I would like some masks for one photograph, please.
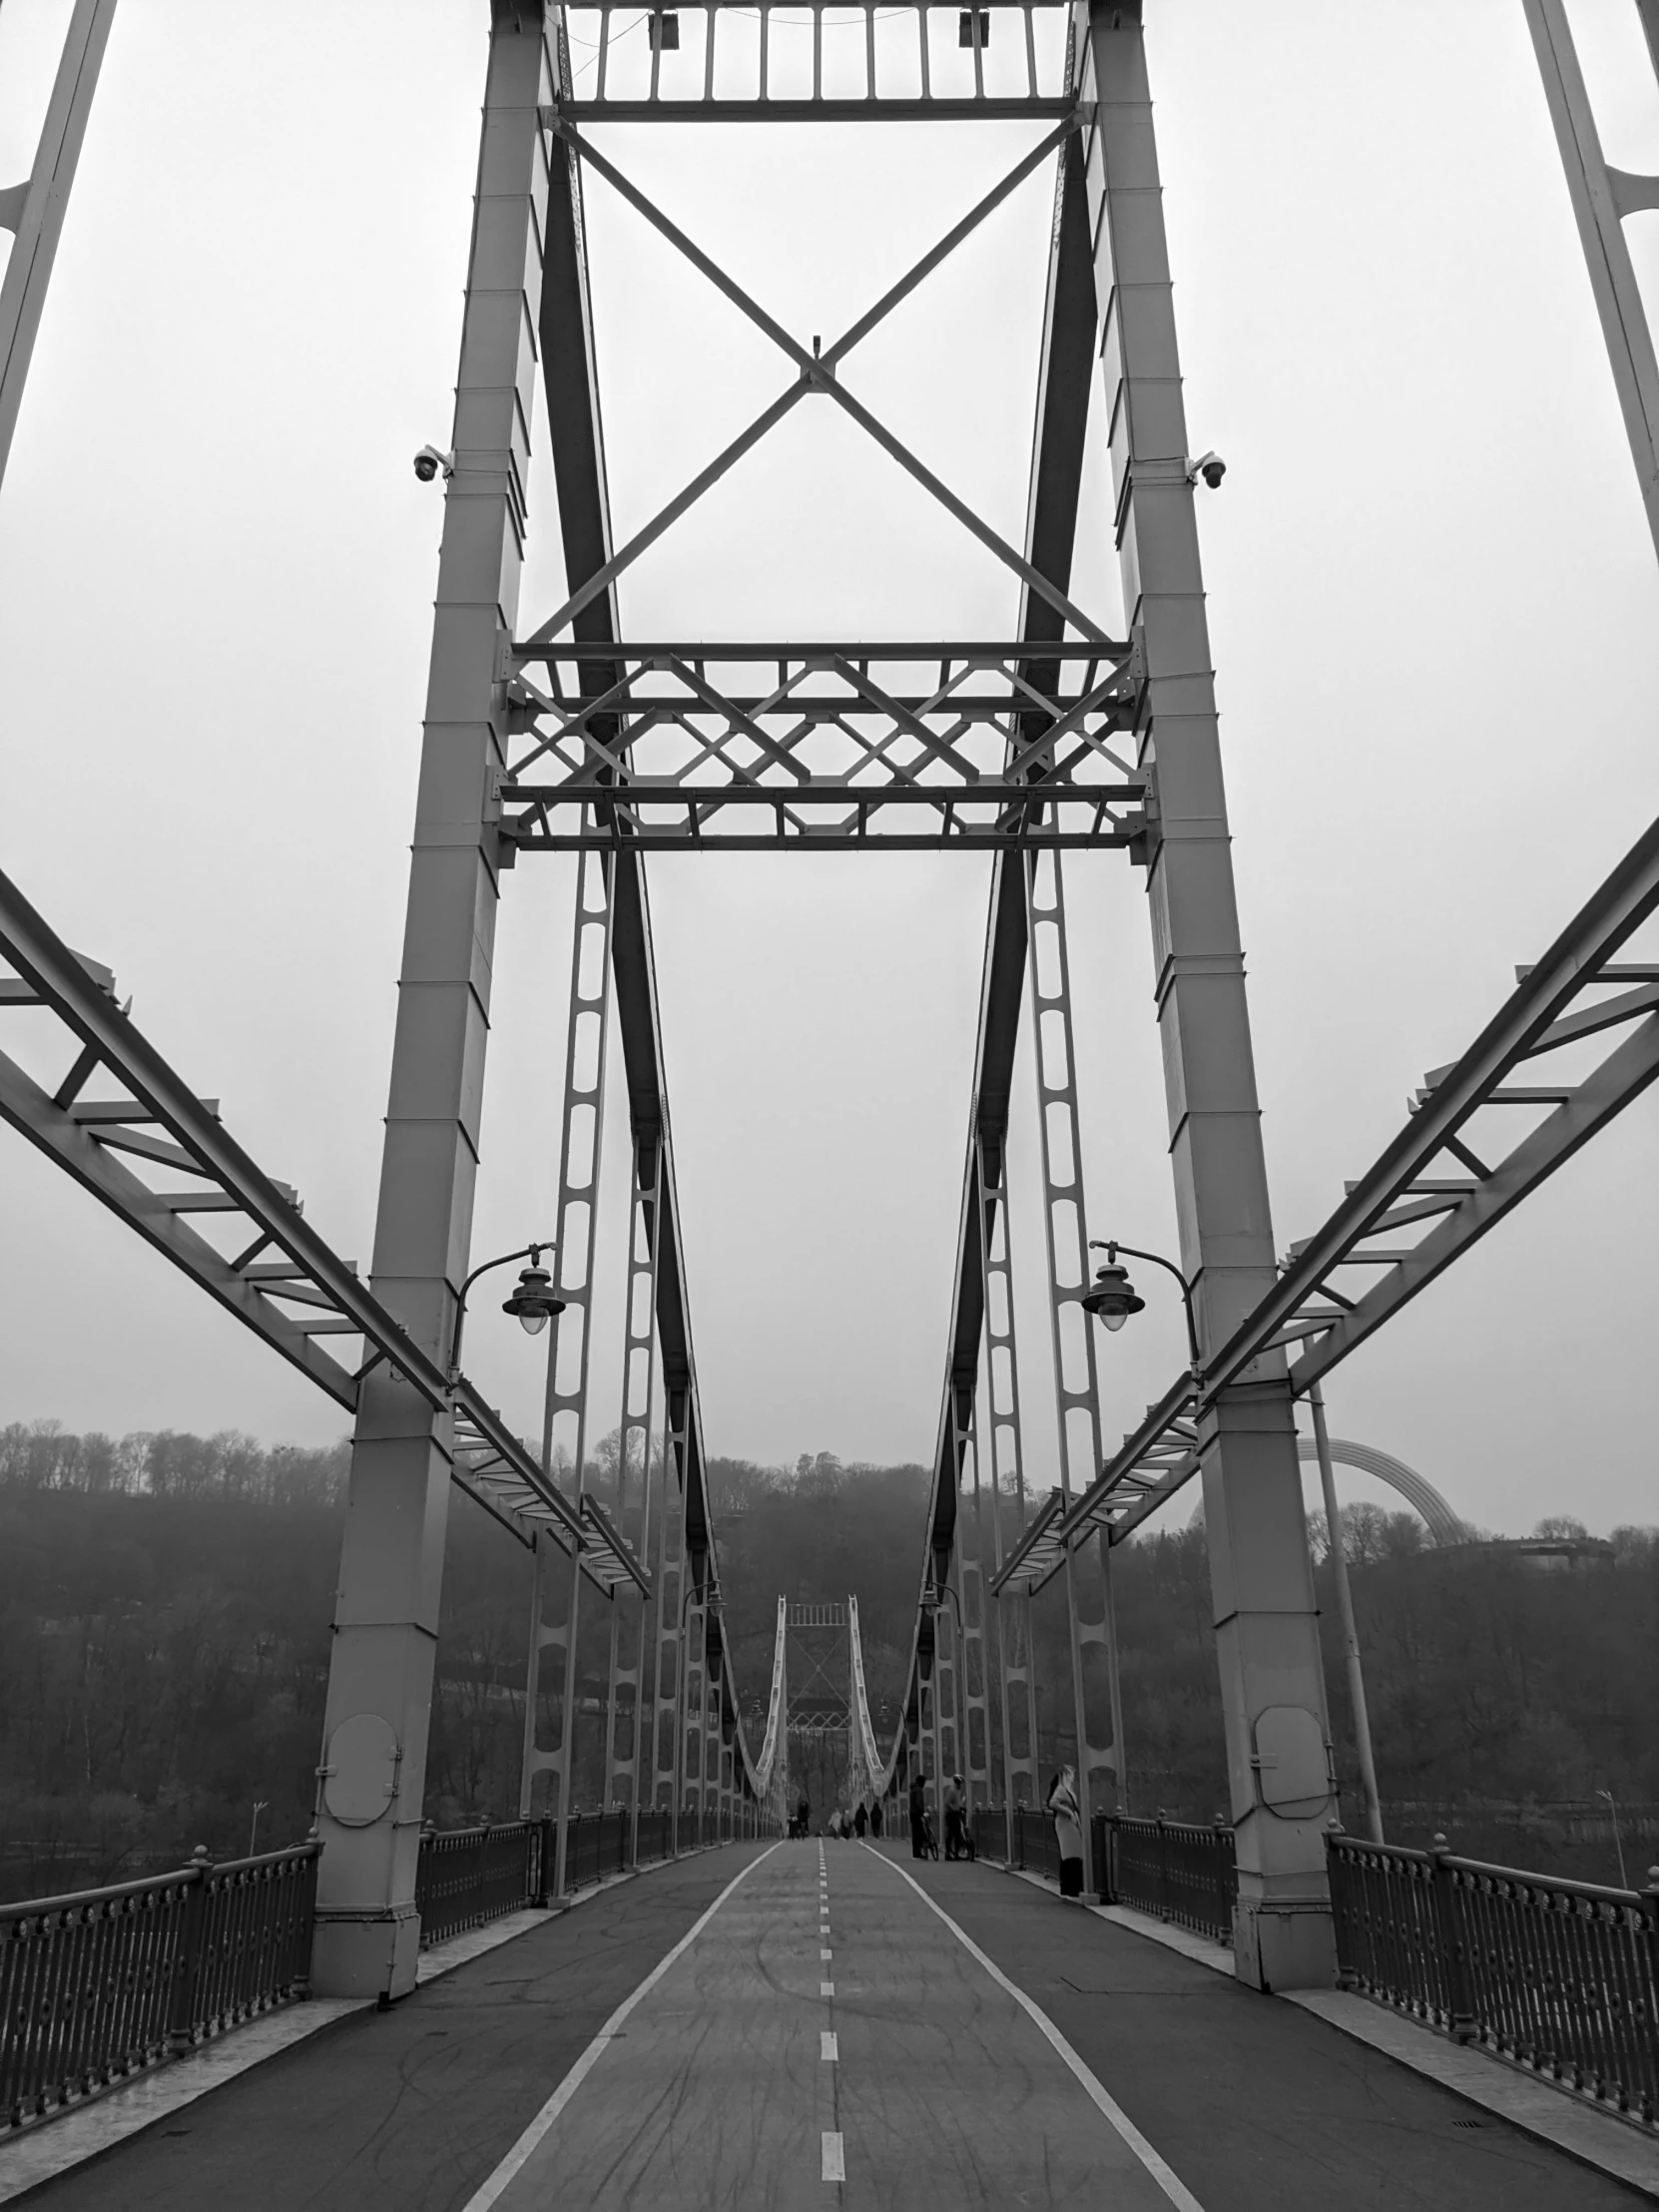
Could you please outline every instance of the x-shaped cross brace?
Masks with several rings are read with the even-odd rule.
[[[848,353],[1081,125],[1081,113],[1064,119],[859,320],[822,354],[810,353],[607,160],[555,106],[541,110],[543,125],[563,140],[751,319],[798,365],[800,377],[618,552],[590,576],[526,643],[544,644],[564,629],[804,397],[815,392],[831,396],[865,432],[1037,595],[1087,640],[1106,647],[1112,643],[1105,632],[962,501],[841,385],[835,370]]]

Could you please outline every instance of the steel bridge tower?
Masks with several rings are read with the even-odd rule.
[[[730,1794],[750,1769],[721,1642],[642,860],[645,849],[951,845],[992,852],[993,879],[959,1261],[912,1684],[918,1730],[985,1775],[992,1644],[1009,1788],[1031,1790],[1028,1632],[1011,1597],[1001,1635],[986,1638],[985,1546],[958,1547],[958,1495],[971,1448],[995,1499],[1021,1489],[1004,1166],[1012,1053],[1028,959],[1040,1023],[1046,1250],[1061,1407],[1063,1495],[1085,1488],[1101,1461],[1093,1346],[1078,1302],[1086,1281],[1060,850],[1125,846],[1145,872],[1181,1243],[1205,1347],[1224,1342],[1275,1276],[1149,86],[1138,5],[900,10],[915,52],[892,67],[889,33],[867,6],[861,85],[826,90],[824,10],[814,9],[811,81],[775,87],[770,8],[660,10],[629,52],[610,9],[494,6],[371,1288],[431,1360],[444,1361],[469,1254],[498,904],[516,858],[550,848],[580,853],[555,1279],[567,1307],[550,1352],[543,1465],[566,1443],[582,1520],[600,1135],[611,1007],[621,1036],[634,1153],[630,1336],[629,1420],[648,1421],[659,1355],[673,1566],[607,1587],[619,1619],[606,1759],[637,1791],[644,1704],[664,1705],[663,1646],[680,1644],[683,1786]],[[617,584],[637,554],[808,394],[834,402],[1006,565],[1018,616],[1003,640],[754,641],[740,618],[721,649],[628,639]],[[860,323],[809,353],[633,185],[591,136],[603,122],[970,121],[991,116],[1044,126],[1033,151]],[[353,1787],[323,1790],[317,1987],[398,1992],[414,1977],[414,1871],[453,1440],[449,1415],[387,1362],[361,1387],[328,1693],[326,1769],[351,1757]],[[1285,1360],[1267,1354],[1205,1405],[1199,1419],[1240,1873],[1242,1962],[1254,1979],[1319,1979],[1330,1965],[1320,1827],[1331,1805],[1325,1707]],[[1022,178],[1046,163],[1057,173],[1026,543],[1008,546],[858,401],[842,370],[855,345]],[[599,174],[775,340],[790,369],[781,397],[624,547],[611,539],[582,209],[583,169]],[[1083,1791],[1101,1807],[1122,1763],[1105,1545],[1089,1541],[1065,1557]],[[1117,640],[1069,596],[1085,423],[1095,383],[1107,427],[1128,636]],[[526,623],[519,607],[534,379],[546,392],[569,588],[564,605]],[[568,1686],[585,1579],[582,1542],[561,1555],[543,1542],[537,1654]],[[528,1744],[527,1765],[569,1806],[572,1706],[555,1742]],[[599,43],[593,91],[576,94],[565,32],[578,12]],[[816,767],[812,738],[829,726],[854,745],[851,774]],[[951,1601],[961,1617],[963,1658],[934,1626]],[[618,1759],[618,1666],[631,1732]]]
[[[1321,1381],[1659,1080],[1659,966],[1618,954],[1659,908],[1659,823],[1637,837],[1458,1059],[1427,1072],[1404,1124],[1321,1227],[1274,1264],[1205,619],[1154,136],[1138,0],[848,10],[862,40],[828,47],[822,6],[789,67],[770,41],[775,11],[706,3],[617,22],[608,0],[495,0],[457,396],[443,535],[372,1284],[366,1288],[135,1025],[108,968],[72,951],[0,874],[0,1003],[50,1030],[60,1070],[46,1083],[0,1052],[0,1117],[356,1419],[317,1805],[323,1844],[314,1970],[318,1990],[396,1996],[414,1983],[416,1863],[448,1493],[461,1487],[533,1551],[536,1597],[523,1788],[564,1834],[577,1762],[575,1668],[585,1606],[602,1603],[609,1667],[595,1764],[607,1797],[692,1819],[692,1841],[782,1809],[788,1781],[789,1605],[781,1599],[766,1734],[757,1759],[742,1726],[725,1636],[665,1086],[643,855],[676,852],[953,849],[990,854],[991,893],[942,1398],[906,1688],[893,1753],[883,1765],[869,1721],[854,1600],[847,1603],[849,1760],[882,1789],[961,1768],[974,1805],[1038,1795],[1031,1597],[1053,1580],[1066,1595],[1071,1713],[1085,1814],[1120,1800],[1125,1761],[1110,1584],[1111,1552],[1191,1478],[1203,1478],[1239,1874],[1238,1968],[1264,1987],[1328,1980],[1332,1961],[1321,1831],[1334,1800],[1292,1405],[1307,1393],[1328,1477]],[[629,640],[616,588],[632,562],[807,395],[835,404],[1005,566],[1019,591],[1002,639],[755,640],[740,621],[719,645]],[[592,129],[690,120],[713,125],[1029,121],[1042,135],[952,231],[837,340],[806,350],[612,164]],[[1117,849],[1145,872],[1184,1285],[1191,1297],[1192,1363],[1105,1461],[1093,1343],[1062,855]],[[519,853],[578,855],[557,1220],[556,1294],[540,1452],[513,1435],[459,1368],[498,901]],[[1048,164],[1056,179],[1023,543],[1006,543],[856,398],[844,359],[1021,182]],[[622,548],[611,537],[582,205],[583,171],[597,173],[774,341],[791,365],[782,394]],[[1560,0],[1523,0],[1648,517],[1659,534],[1659,370],[1622,224],[1659,204],[1659,180],[1607,164]],[[2,470],[115,0],[76,0],[32,175],[0,193],[15,245],[0,286],[0,466]],[[1062,1481],[1042,1505],[1027,1496],[1007,1162],[1015,1039],[1026,1006],[1035,1032],[1046,1276]],[[588,1482],[590,1346],[607,1049],[615,1020],[632,1147],[618,1467],[607,1505]],[[1070,594],[1089,406],[1107,429],[1126,635],[1113,638]],[[546,391],[569,597],[534,627],[519,618],[535,379]],[[597,31],[594,85],[576,94],[570,17]],[[1636,0],[1657,69],[1659,4]]]

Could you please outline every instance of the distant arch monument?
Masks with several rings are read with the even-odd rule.
[[[1329,1441],[1333,1460],[1369,1474],[1395,1490],[1423,1521],[1437,1547],[1470,1541],[1471,1531],[1436,1488],[1425,1477],[1391,1454],[1359,1442],[1334,1437]],[[1317,1445],[1312,1437],[1298,1436],[1299,1458],[1305,1462],[1317,1462]],[[1192,1518],[1192,1525],[1203,1524],[1204,1512],[1202,1499]]]

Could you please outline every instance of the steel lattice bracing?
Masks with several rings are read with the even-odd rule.
[[[1400,1130],[1318,1232],[1294,1245],[1275,1284],[1204,1367],[1204,1396],[1212,1393],[1267,1353],[1294,1348],[1291,1378],[1298,1391],[1312,1386],[1458,1259],[1659,1078],[1659,965],[1617,960],[1618,949],[1659,909],[1659,825],[1652,827],[1611,872],[1457,1062],[1428,1072]],[[1006,1586],[1037,1586],[1059,1565],[1064,1541],[1089,1525],[1109,1528],[1114,1542],[1129,1534],[1197,1471],[1195,1415],[1202,1397],[1190,1375],[1179,1379],[1108,1461],[1095,1484],[1068,1516],[1037,1532],[1002,1572]]]
[[[1105,1597],[1076,1596],[1094,1534],[1118,1542],[1196,1471],[1209,1511],[1240,1878],[1240,1970],[1264,1983],[1321,1977],[1320,1822],[1331,1801],[1291,1404],[1639,1095],[1659,1069],[1659,969],[1615,958],[1655,905],[1656,834],[1650,831],[1455,1066],[1434,1071],[1407,1129],[1275,1276],[1139,5],[865,9],[851,39],[782,9],[657,11],[647,34],[611,9],[495,7],[371,1289],[308,1229],[116,1009],[108,977],[77,961],[1,883],[3,948],[17,971],[0,1004],[57,1022],[70,1047],[54,1084],[0,1059],[0,1113],[358,1418],[323,1755],[319,1986],[397,1994],[413,1974],[413,1859],[445,1516],[452,1481],[543,1553],[535,1648],[562,1644],[561,1809],[569,1803],[576,1717],[570,1691],[582,1579],[631,1609],[613,1616],[605,1740],[607,1782],[680,1808],[776,1790],[790,1692],[780,1634],[771,1720],[758,1763],[739,1723],[717,1575],[643,861],[647,850],[984,849],[993,857],[945,1380],[899,1738],[883,1782],[922,1754],[1012,1795],[1036,1785],[1027,1617],[1030,1590],[1063,1569],[1071,1586],[1072,1688],[1086,1770],[1122,1769],[1122,1730],[1090,1721],[1086,1655],[1110,1651]],[[617,594],[633,562],[810,398],[835,409],[946,509],[1018,585],[1018,609],[1002,638],[632,642]],[[807,349],[654,204],[593,134],[608,123],[1028,120],[1041,136],[945,236],[829,348]],[[1100,1461],[1077,1251],[1085,1234],[1059,850],[1120,847],[1146,869],[1183,1262],[1197,1304],[1198,1378],[1183,1378],[1085,1489]],[[559,1283],[567,1318],[549,1350],[548,1422],[539,1455],[451,1378],[456,1301],[467,1274],[495,927],[503,871],[544,849],[578,854],[576,966],[561,1130]],[[842,370],[859,344],[1028,177],[1056,174],[1026,529],[1015,547],[964,504],[850,389]],[[786,365],[778,397],[622,546],[610,530],[581,173],[589,167],[776,345]],[[1653,505],[1653,350],[1624,254],[1621,221],[1659,192],[1602,162],[1558,0],[1526,0],[1645,496]],[[1028,1520],[1018,1419],[1006,1159],[1016,1039],[1031,973],[1063,1487]],[[633,1173],[616,1517],[586,1488],[594,1257],[607,1038],[614,1022],[627,1094]],[[1116,638],[1072,595],[1084,432],[1099,360],[1126,620]],[[519,619],[534,378],[541,375],[551,430],[567,597],[543,619]],[[859,1780],[874,1773],[854,1611],[844,1698]],[[41,214],[39,179],[0,197],[0,219],[23,230]],[[976,1539],[957,1562],[958,1500],[970,1472]],[[594,32],[592,76],[572,69],[570,19]],[[0,447],[22,358],[0,358]],[[14,254],[0,333],[24,331]],[[654,1363],[662,1376],[663,1455],[653,1466]],[[1058,983],[1044,980],[1042,933],[1058,943]],[[569,1495],[555,1475],[555,1430],[569,1452]],[[1005,1560],[1005,1503],[1022,1524]],[[101,1065],[119,1095],[89,1098]],[[356,1338],[355,1365],[321,1341]]]

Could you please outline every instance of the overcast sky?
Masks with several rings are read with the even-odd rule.
[[[483,0],[322,0],[227,11],[220,0],[124,0],[110,45],[0,507],[0,861],[72,945],[112,965],[139,1023],[347,1258],[370,1251],[441,501],[408,466],[421,442],[447,444],[487,25]],[[1401,0],[1386,10],[1315,0],[1148,0],[1149,39],[1192,437],[1230,464],[1201,520],[1278,1249],[1314,1229],[1395,1129],[1424,1069],[1454,1057],[1655,811],[1659,580],[1518,0]],[[937,1419],[988,879],[983,855],[658,858],[649,877],[708,1446],[753,1457],[926,1458]],[[1659,1108],[1653,1093],[1331,1380],[1332,1428],[1406,1458],[1477,1522],[1511,1532],[1565,1510],[1599,1528],[1654,1517],[1651,1413]],[[635,636],[994,636],[1013,627],[1018,588],[834,409],[806,407],[626,579],[622,612]],[[0,1131],[0,1417],[328,1438],[339,1413],[12,1135]],[[606,149],[801,338],[845,325],[1032,143],[1030,126],[610,131]],[[855,358],[847,382],[1009,538],[1021,533],[1052,175],[1045,167]],[[602,186],[589,182],[591,251],[613,505],[620,541],[783,383],[775,351]],[[1174,1249],[1143,883],[1120,853],[1068,865],[1091,1234]],[[476,1256],[551,1229],[572,864],[528,855],[504,882]],[[1659,169],[1659,98],[1627,0],[1585,0],[1573,10],[1614,163]],[[27,173],[68,0],[6,0],[0,11],[0,185]],[[1182,1336],[1169,1285],[1148,1283],[1149,1311],[1102,1355],[1109,1442],[1177,1372]],[[1030,1108],[1014,1134],[1026,1287],[1020,1311],[1033,1479],[1053,1479]],[[594,1389],[597,1426],[614,1421],[627,1127],[610,1124]],[[538,1425],[534,1349],[486,1307],[467,1363],[521,1429]],[[1072,596],[1121,620],[1098,436]],[[564,596],[552,482],[539,422],[525,629]],[[1659,217],[1626,226],[1645,278],[1659,279]]]

